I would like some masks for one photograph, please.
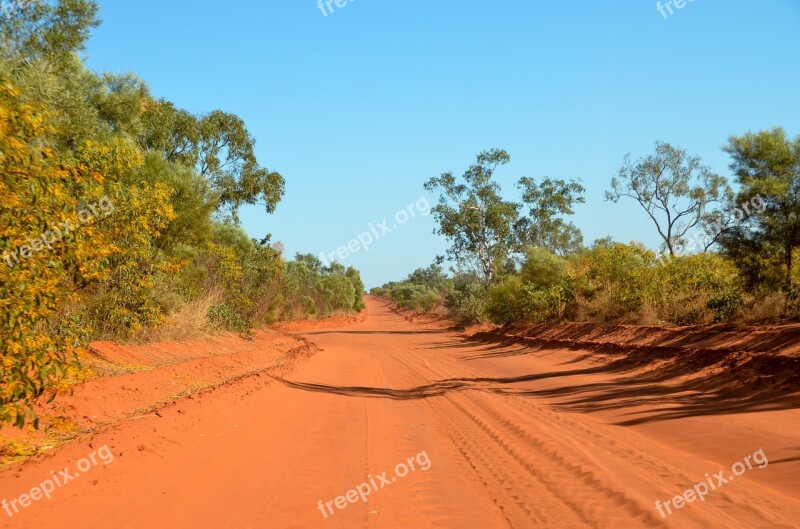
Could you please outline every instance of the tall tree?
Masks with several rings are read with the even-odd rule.
[[[94,0],[60,0],[53,2],[42,0],[17,0],[13,3],[2,2],[6,12],[0,18],[0,58],[8,62],[31,61],[46,57],[56,62],[73,53],[83,50],[91,29],[100,24],[97,15],[99,7]]]
[[[529,177],[522,177],[517,185],[522,191],[522,200],[529,210],[528,215],[520,218],[515,227],[519,239],[523,247],[530,246],[545,248],[559,255],[563,256],[576,252],[582,247],[583,239],[581,231],[571,222],[566,221],[562,216],[574,214],[574,204],[585,203],[585,188],[578,182],[546,178],[539,183]]]
[[[792,141],[781,127],[732,137],[725,149],[733,158],[731,166],[741,187],[737,201],[743,204],[759,196],[765,207],[752,213],[752,230],[739,230],[736,236],[725,241],[728,246],[739,244],[744,239],[760,241],[759,246],[765,248],[771,245],[781,247],[785,269],[785,281],[788,286],[792,283],[793,253],[800,244],[800,135]]]
[[[634,199],[647,213],[654,224],[670,255],[674,255],[685,241],[685,237],[707,217],[710,209],[724,198],[727,185],[727,180],[702,164],[700,158],[689,154],[684,150],[663,142],[656,142],[655,153],[632,161],[630,154],[626,155],[623,165],[611,182],[611,191],[606,191],[606,200],[617,203],[623,197]]]
[[[198,169],[201,174],[209,179],[213,188],[219,192],[221,206],[227,207],[234,220],[238,221],[237,212],[240,206],[246,204],[262,204],[268,213],[273,213],[284,192],[284,179],[279,173],[270,171],[259,165],[255,155],[255,140],[246,128],[243,120],[235,115],[220,111],[214,111],[199,120],[199,150]]]
[[[234,221],[238,223],[238,210],[242,205],[262,204],[268,213],[272,213],[284,194],[285,182],[282,176],[261,166],[255,155],[255,140],[241,118],[230,113],[215,111],[198,118],[163,101],[150,102],[143,117],[144,131],[139,140],[144,149],[160,151],[169,161],[183,163],[194,167],[199,174],[208,180],[219,201],[218,209],[228,213]]]
[[[494,149],[479,153],[475,164],[469,167],[460,180],[450,172],[431,178],[425,185],[426,190],[440,193],[439,203],[431,210],[439,226],[434,232],[446,237],[450,243],[448,256],[475,269],[484,284],[488,286],[495,280],[497,267],[508,257],[515,244],[513,227],[518,218],[518,205],[501,199],[499,185],[492,179],[497,168],[510,162],[510,157],[505,150]]]

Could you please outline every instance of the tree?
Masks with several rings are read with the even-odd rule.
[[[626,155],[623,165],[611,182],[612,191],[606,191],[606,200],[617,203],[622,197],[632,198],[638,202],[653,222],[671,257],[684,243],[688,232],[697,227],[708,216],[710,208],[724,198],[728,182],[725,178],[712,172],[710,168],[702,164],[700,158],[690,155],[684,150],[663,142],[656,142],[655,153],[632,161],[630,154]]]
[[[46,57],[56,62],[76,52],[83,50],[91,29],[100,24],[97,15],[99,7],[94,0],[59,0],[54,3],[43,0],[17,1],[13,12],[0,17],[0,58],[8,62],[29,61]]]
[[[312,254],[303,254],[297,253],[295,257],[295,261],[299,263],[304,263],[307,267],[311,271],[316,274],[321,274],[323,270],[324,266],[319,258]]]
[[[522,191],[522,202],[529,207],[528,216],[521,217],[514,227],[522,247],[531,246],[545,248],[559,255],[563,256],[576,252],[582,247],[583,237],[580,231],[573,223],[565,221],[560,215],[574,215],[574,204],[585,203],[585,189],[579,182],[545,178],[540,184],[528,177],[522,177],[517,185]]]
[[[283,196],[286,182],[279,173],[270,171],[259,164],[255,155],[255,140],[247,129],[243,120],[235,115],[217,110],[198,118],[164,101],[153,101],[148,104],[142,119],[145,125],[139,141],[143,149],[160,151],[170,162],[187,164],[209,181],[211,187],[218,197],[217,211],[223,210],[228,213],[233,221],[238,223],[238,210],[242,205],[262,204],[268,213],[272,213]]]
[[[344,275],[335,273],[321,277],[321,289],[324,294],[327,305],[327,309],[332,312],[349,311],[353,310],[356,299],[357,292],[352,282]]]
[[[94,93],[92,102],[97,111],[99,120],[106,124],[109,130],[116,134],[128,134],[134,137],[140,134],[141,126],[142,106],[147,104],[151,98],[148,87],[142,79],[132,74],[115,75],[106,73],[97,79]]]
[[[283,178],[278,172],[272,172],[260,166],[254,153],[255,140],[245,126],[243,120],[232,114],[219,111],[214,111],[200,119],[197,168],[201,175],[209,179],[213,189],[219,193],[221,206],[227,208],[234,221],[238,222],[237,208],[245,204],[262,204],[268,213],[272,213],[283,196],[285,183]]]
[[[353,286],[354,291],[353,310],[360,311],[366,307],[363,301],[363,297],[365,292],[365,288],[359,271],[352,267],[348,267],[345,273],[345,276]]]
[[[700,243],[703,253],[708,253],[714,246],[718,245],[725,236],[733,230],[737,230],[737,225],[744,219],[738,219],[734,213],[738,208],[736,193],[729,185],[725,184],[722,189],[718,202],[718,206],[715,210],[707,212],[704,216],[701,223],[704,229],[704,234],[698,237],[695,237],[695,241]]]
[[[141,146],[145,149],[162,153],[166,160],[172,163],[180,163],[195,168],[198,158],[199,128],[197,118],[187,111],[177,108],[170,102],[162,100],[150,100],[145,102],[145,110],[142,116],[143,127],[138,139]]]
[[[425,268],[420,268],[411,273],[408,277],[407,281],[412,284],[417,285],[422,285],[432,290],[441,290],[448,286],[450,281],[444,272],[443,268],[438,263],[434,263]]]
[[[779,247],[782,253],[785,270],[785,281],[788,286],[792,284],[793,252],[800,244],[800,135],[792,141],[781,127],[768,130],[731,137],[725,150],[733,157],[731,166],[741,187],[737,199],[738,203],[745,203],[759,196],[764,206],[761,210],[752,212],[750,229],[737,230],[736,236],[727,239],[726,244],[729,250],[747,240],[761,242],[757,245],[763,250],[771,245]]]
[[[448,256],[475,269],[484,285],[488,286],[494,281],[496,268],[511,252],[515,244],[513,226],[518,217],[518,205],[500,198],[500,187],[493,179],[494,172],[499,166],[509,164],[510,158],[506,151],[494,149],[478,154],[476,163],[463,174],[461,182],[450,172],[431,178],[425,185],[425,190],[441,192],[439,203],[431,210],[439,226],[434,232],[445,236],[450,242]]]
[[[206,248],[212,237],[213,231],[213,221],[211,216],[217,205],[217,197],[210,189],[209,183],[191,168],[181,164],[169,163],[160,152],[150,152],[145,155],[141,175],[146,182],[159,183],[172,190],[171,203],[176,216],[162,232],[156,243],[157,247],[170,255],[183,255],[187,248],[200,251]]]

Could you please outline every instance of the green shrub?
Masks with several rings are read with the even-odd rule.
[[[568,290],[564,284],[555,285],[548,288],[541,288],[534,284],[524,284],[518,277],[512,277],[502,283],[493,286],[489,289],[486,310],[490,320],[495,323],[504,324],[520,322],[543,322],[559,320],[563,315],[568,297]]]
[[[353,287],[354,292],[353,297],[354,295],[353,301],[352,310],[360,312],[365,308],[363,297],[365,289],[359,270],[349,266],[345,273],[346,278],[349,280]]]
[[[517,277],[510,277],[502,283],[492,286],[487,293],[486,310],[489,319],[493,322],[502,324],[506,324],[524,320],[524,315],[523,286],[521,280]]]
[[[232,308],[224,304],[215,304],[209,309],[208,318],[211,326],[215,328],[244,332],[248,330],[249,326],[245,320]]]
[[[665,261],[657,270],[655,283],[659,297],[657,305],[660,318],[677,324],[691,324],[722,321],[733,315],[742,304],[742,282],[733,263],[716,254],[700,254],[688,256],[677,256]]]
[[[312,297],[306,295],[300,298],[300,303],[304,314],[308,315],[312,315],[316,314],[317,310],[316,305]]]
[[[653,279],[655,268],[655,254],[639,243],[625,244],[614,244],[597,246],[584,252],[569,262],[566,268],[569,287],[574,296],[571,313],[577,318],[606,321],[611,321],[624,319],[639,320],[643,310],[648,307],[652,295]]]
[[[415,270],[406,280],[399,282],[391,282],[371,290],[371,294],[391,300],[399,307],[423,313],[429,313],[436,312],[445,305],[445,299],[449,292],[452,281],[444,273],[439,265],[433,264],[428,267]]]
[[[472,324],[482,322],[487,320],[487,302],[488,294],[487,289],[482,283],[465,280],[458,280],[451,293],[447,296],[445,305],[450,311],[452,316],[461,324]]]
[[[521,268],[519,276],[523,284],[529,284],[541,289],[549,289],[564,283],[566,276],[566,260],[553,254],[544,248],[532,247],[527,249],[525,256],[525,260]]]
[[[356,292],[353,285],[346,276],[334,274],[332,275],[323,277],[321,282],[327,308],[327,312],[333,312],[350,311],[354,309]]]
[[[442,304],[443,300],[442,295],[438,292],[423,285],[406,284],[402,284],[388,291],[388,297],[400,307],[423,313],[429,313],[436,307]]]

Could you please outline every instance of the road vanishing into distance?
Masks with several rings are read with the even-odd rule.
[[[50,499],[42,499],[10,516],[0,511],[0,526],[18,528],[147,529],[472,528],[784,528],[800,528],[798,470],[797,409],[731,415],[696,413],[664,421],[663,412],[681,406],[674,391],[643,390],[629,374],[607,371],[587,350],[529,347],[519,343],[469,340],[440,321],[412,322],[375,298],[368,298],[364,319],[354,325],[325,328],[324,322],[298,329],[297,334],[316,348],[316,353],[286,374],[258,373],[113,426],[56,450],[52,455],[0,473],[0,497],[11,498],[58,472],[77,473],[76,461],[106,445],[114,456],[61,484]]]

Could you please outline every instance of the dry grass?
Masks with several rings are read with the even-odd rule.
[[[773,292],[766,295],[747,298],[737,318],[739,320],[747,324],[770,323],[779,323],[790,319],[787,313],[787,298],[785,293],[781,292]]]
[[[617,298],[614,294],[606,291],[600,291],[595,296],[588,298],[577,295],[567,320],[582,322],[594,322],[615,323],[639,325],[662,325],[666,323],[682,325],[712,323],[715,315],[713,311],[708,308],[708,296],[703,293],[692,293],[667,297],[658,305],[647,299],[643,299],[637,308],[626,308]]]
[[[709,324],[714,322],[715,318],[715,314],[708,306],[710,300],[708,295],[704,292],[699,292],[695,293],[677,293],[672,296],[668,296],[664,299],[660,312],[659,319],[681,325]]]
[[[216,291],[205,294],[197,299],[181,306],[173,312],[157,327],[143,329],[132,338],[130,342],[142,344],[146,343],[168,341],[183,341],[203,338],[217,334],[209,323],[208,316],[209,309],[214,305],[220,302],[221,296]]]

